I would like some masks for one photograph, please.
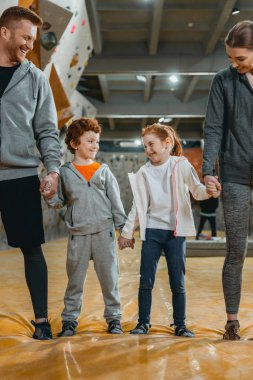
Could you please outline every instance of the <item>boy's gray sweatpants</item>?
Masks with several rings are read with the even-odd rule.
[[[121,317],[118,281],[119,270],[115,238],[115,234],[113,229],[106,230],[93,234],[81,236],[77,235],[70,235],[68,243],[67,262],[66,266],[68,278],[68,283],[64,299],[65,308],[62,313],[62,319],[65,321],[72,321],[77,319],[81,312],[83,291],[84,282],[89,264],[89,260],[93,259],[95,270],[99,280],[105,304],[104,316],[108,324],[112,320],[119,320]]]
[[[242,271],[247,249],[247,239],[249,223],[250,198],[251,194],[251,186],[234,183],[222,183],[222,195],[224,215],[226,234],[227,255],[226,256],[223,268],[222,278],[223,282],[223,288],[226,307],[226,312],[229,314],[237,314],[239,307],[241,294],[242,276]]]

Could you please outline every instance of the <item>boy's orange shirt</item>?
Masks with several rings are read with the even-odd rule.
[[[89,182],[94,174],[99,168],[101,165],[97,162],[95,162],[89,165],[77,165],[73,163],[74,167],[81,173],[86,180],[88,182]]]

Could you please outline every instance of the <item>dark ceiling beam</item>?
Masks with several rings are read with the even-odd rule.
[[[193,76],[193,77],[190,82],[188,87],[183,98],[183,102],[185,103],[189,101],[191,96],[192,96],[192,94],[198,82],[199,78],[199,76]]]
[[[183,56],[183,55],[163,57],[149,57],[141,58],[139,57],[125,58],[102,57],[104,56],[90,57],[88,65],[85,69],[84,75],[115,74],[128,74],[133,73],[156,75],[172,74],[199,75],[207,75],[216,73],[219,70],[228,66],[228,61],[225,52],[224,46],[220,46],[211,55],[203,57],[203,55],[192,52],[192,54]]]
[[[176,118],[174,122],[173,120],[173,127],[176,131],[177,130],[179,125],[181,121],[181,118]]]
[[[150,34],[149,45],[149,54],[152,56],[156,55],[159,41],[161,25],[162,17],[162,13],[164,4],[164,0],[156,0],[155,2],[154,0],[154,5],[152,23]]]
[[[144,102],[149,102],[151,96],[152,86],[152,77],[151,75],[147,75],[146,77],[147,81],[145,82],[144,89]]]
[[[215,16],[214,24],[211,26],[209,35],[206,42],[205,54],[208,55],[212,53],[224,29],[226,23],[231,15],[232,10],[237,0],[227,0],[222,2],[221,1],[221,5],[217,12]]]
[[[115,130],[115,120],[112,118],[108,118],[109,127],[111,131]]]
[[[147,122],[147,118],[142,118],[141,121],[140,125],[141,127],[141,131],[145,126],[146,128]]]
[[[98,77],[100,85],[103,98],[103,99],[105,103],[109,102],[110,96],[109,91],[108,84],[107,80],[106,75],[99,75]]]
[[[86,6],[89,20],[92,38],[93,42],[93,46],[95,54],[100,55],[102,51],[102,44],[103,46],[102,40],[100,24],[99,16],[97,10],[97,4],[96,0],[86,0]]]

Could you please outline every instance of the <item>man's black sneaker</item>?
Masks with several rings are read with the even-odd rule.
[[[123,334],[123,331],[119,320],[113,320],[109,322],[108,327],[108,333],[115,334]]]
[[[175,332],[174,332],[176,336],[188,337],[192,338],[195,337],[195,334],[191,331],[188,329],[187,329],[185,325],[181,326],[176,326],[175,328]]]
[[[48,321],[39,323],[35,323],[32,319],[31,324],[35,327],[35,331],[33,335],[33,338],[39,340],[49,340],[53,338],[52,334],[51,327]]]
[[[59,334],[58,332],[58,337],[61,337],[72,336],[76,334],[76,330],[78,323],[78,322],[74,320],[75,321],[63,321],[62,324],[62,330]]]
[[[150,324],[144,323],[139,322],[134,329],[130,331],[130,334],[148,334],[149,330],[149,329],[151,326]]]

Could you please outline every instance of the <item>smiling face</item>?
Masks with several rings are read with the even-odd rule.
[[[249,72],[253,73],[253,50],[241,47],[234,47],[232,48],[227,45],[226,46],[226,52],[229,59],[232,65],[240,74],[244,74]]]
[[[145,152],[146,155],[152,164],[156,166],[161,165],[166,162],[169,157],[172,146],[169,138],[163,141],[153,133],[151,133],[143,136],[143,141]]]
[[[80,162],[85,161],[94,160],[99,149],[99,140],[100,134],[93,131],[88,131],[83,133],[79,139],[79,144],[75,144],[72,140],[71,145],[75,150],[75,161]]]
[[[12,24],[9,29],[6,27],[1,27],[1,37],[3,41],[4,51],[10,63],[22,63],[26,57],[26,55],[29,51],[33,49],[34,42],[36,39],[37,31],[37,27],[32,22],[28,20],[22,19],[16,23],[12,28]]]

